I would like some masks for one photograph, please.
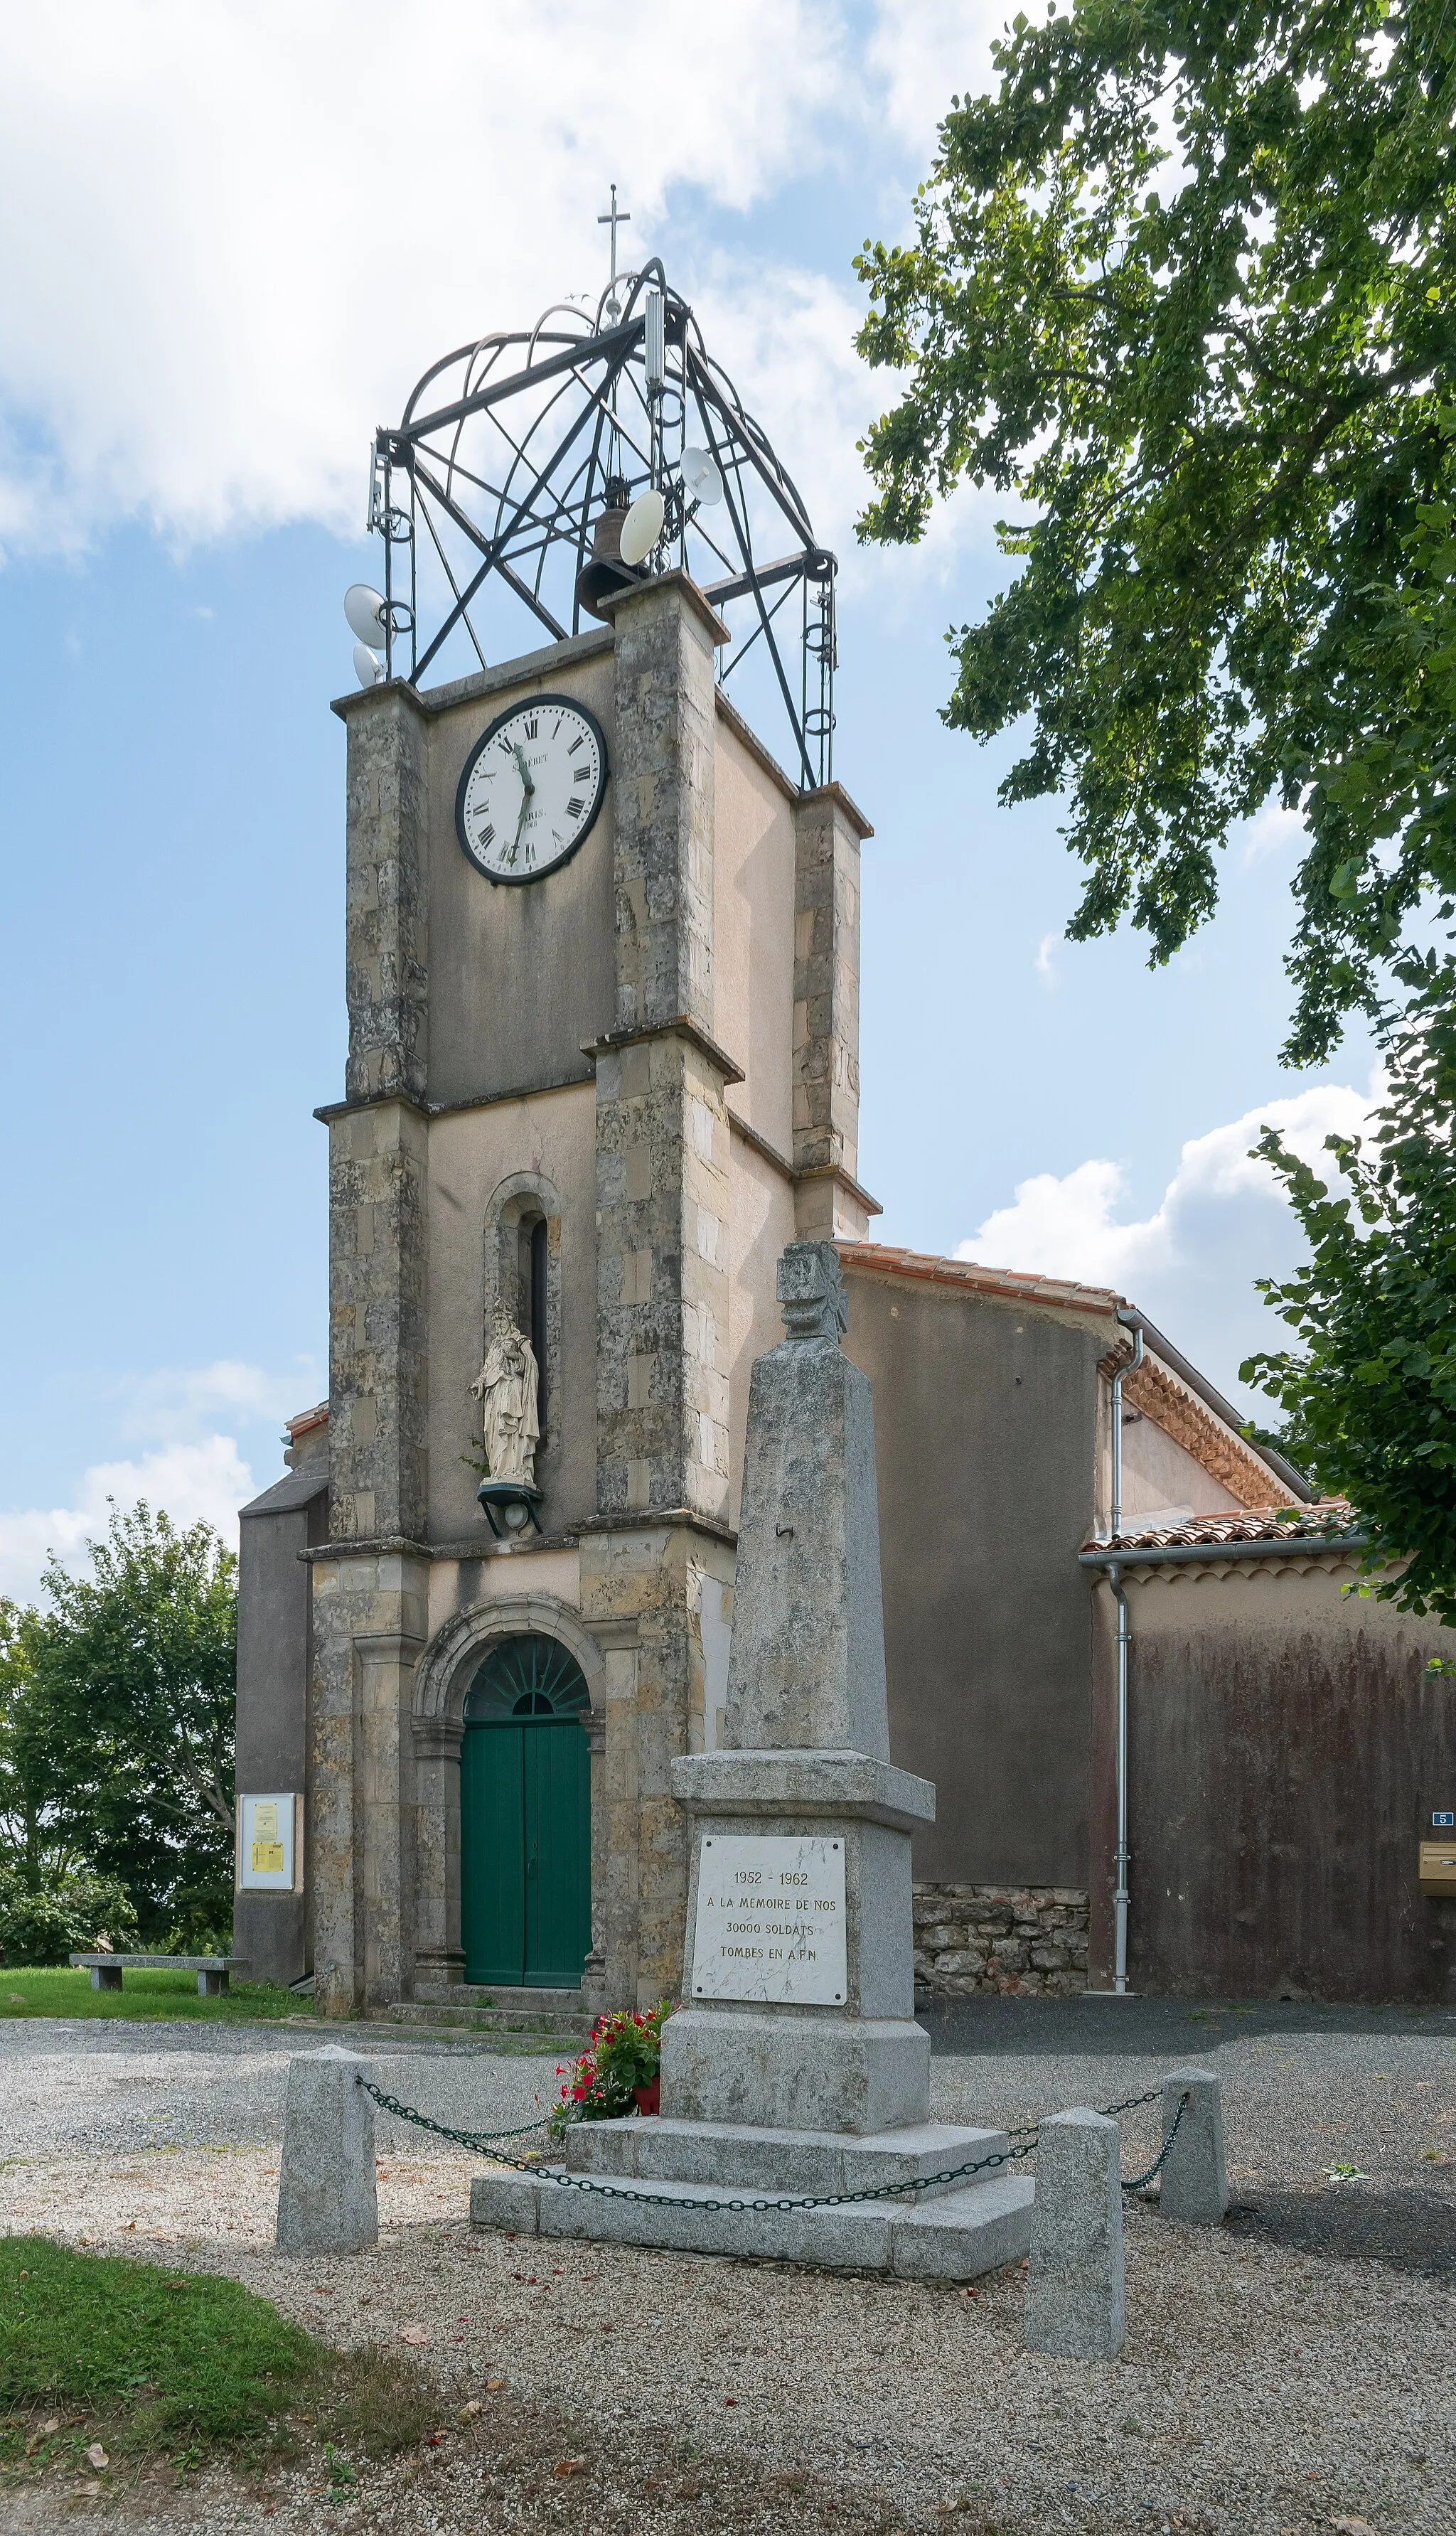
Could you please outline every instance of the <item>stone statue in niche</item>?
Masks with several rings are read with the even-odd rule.
[[[527,1489],[535,1489],[535,1457],[539,1438],[538,1404],[538,1374],[534,1350],[515,1325],[506,1306],[495,1307],[492,1335],[482,1369],[472,1386],[472,1394],[482,1402],[483,1441],[490,1483],[513,1483]]]

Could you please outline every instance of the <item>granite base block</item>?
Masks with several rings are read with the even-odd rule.
[[[644,2175],[618,2193],[585,2191],[552,2179],[492,2171],[473,2179],[471,2224],[522,2236],[644,2246],[673,2251],[792,2261],[811,2266],[919,2278],[968,2279],[1022,2257],[1030,2247],[1034,2201],[1033,2180],[1018,2177],[966,2187],[908,2208],[901,2202],[796,2211],[704,2208],[705,2185]],[[733,2187],[719,2186],[725,2199]]]
[[[879,2135],[821,2132],[630,2116],[621,2120],[579,2124],[566,2134],[565,2163],[571,2173],[628,2180],[654,2176],[696,2186],[764,2193],[820,2195],[876,2188],[891,2183],[909,2185],[1008,2151],[1005,2132],[935,2124],[910,2125]],[[928,2183],[896,2208],[954,2191],[964,2186]]]
[[[662,2046],[663,2109],[678,2121],[709,2122],[795,2131],[878,2133],[924,2121],[928,2094],[929,2037],[909,2018],[860,2018],[805,2013],[783,2007],[766,2011],[682,2007],[664,2025]]]
[[[534,2236],[538,2232],[541,2180],[504,2169],[491,2169],[472,2179],[470,2198],[470,2216],[472,2228]]]
[[[1008,2263],[1019,2262],[1030,2251],[1036,2185],[1031,2177],[1005,2176],[999,2180],[964,2187],[920,2203],[914,2213],[897,2220],[893,2233],[891,2269],[904,2278],[970,2279]]]

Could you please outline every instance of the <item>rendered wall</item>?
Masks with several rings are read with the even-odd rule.
[[[241,1522],[238,1589],[236,1784],[239,1795],[308,1792],[309,1569],[298,1554],[327,1532],[326,1467],[319,1462],[278,1484]],[[253,1977],[286,1986],[312,1970],[311,1919],[305,1894],[255,1892],[234,1894],[233,1951],[250,1959]]]
[[[716,1038],[745,1074],[743,1083],[729,1087],[728,1107],[788,1159],[793,1150],[792,1099],[795,853],[794,797],[773,777],[721,709],[716,724],[714,876],[714,1026]]]
[[[1434,1807],[1456,1806],[1456,1707],[1448,1680],[1425,1671],[1431,1652],[1456,1653],[1451,1633],[1340,1591],[1356,1574],[1352,1563],[1256,1560],[1129,1572],[1130,1976],[1136,1990],[1211,1997],[1456,1999],[1456,1905],[1423,1898],[1417,1878],[1418,1843]],[[1111,1952],[1115,1688],[1112,1597],[1097,1588],[1095,1813],[1099,1855],[1092,1878],[1092,1983],[1107,1982]]]
[[[1233,1510],[1240,1502],[1178,1442],[1140,1411],[1125,1412],[1122,1437],[1124,1532],[1135,1528],[1131,1519],[1144,1512],[1185,1505],[1194,1516]],[[1275,1502],[1279,1485],[1271,1472],[1269,1482],[1269,1502]]]
[[[594,828],[570,861],[536,886],[491,885],[466,860],[455,830],[455,796],[465,760],[492,720],[515,701],[545,689],[577,697],[592,709],[605,729],[609,769],[615,765],[611,637],[604,629],[518,664],[428,696],[429,1097],[444,1104],[590,1073],[582,1047],[611,1028],[613,1015],[613,785],[610,779]]]
[[[1108,1346],[1108,1326],[992,1300],[958,1289],[871,1275],[847,1260],[851,1314],[847,1351],[873,1382],[892,1759],[937,1783],[937,1823],[915,1837],[916,1880],[952,1884],[1081,1887],[1087,1882],[1090,1647],[1086,1585],[1076,1557],[1092,1520],[1099,1360]]]
[[[536,1472],[545,1495],[540,1517],[544,1531],[556,1536],[596,1511],[596,1102],[590,1080],[560,1091],[470,1109],[430,1121],[428,1217],[430,1303],[428,1375],[429,1539],[440,1544],[491,1538],[475,1496],[482,1415],[469,1388],[480,1369],[486,1338],[485,1262],[487,1216],[501,1184],[523,1177],[539,1181],[555,1194],[549,1221],[557,1244],[560,1302],[555,1363],[550,1363],[545,1444]]]

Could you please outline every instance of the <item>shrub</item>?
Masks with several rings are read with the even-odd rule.
[[[65,1964],[71,1951],[96,1950],[104,1943],[123,1951],[137,1934],[137,1915],[123,1885],[118,1878],[83,1870],[55,1875],[32,1885],[18,1866],[0,1864],[0,1961],[40,1966]]]

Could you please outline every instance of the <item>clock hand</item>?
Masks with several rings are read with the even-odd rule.
[[[519,848],[535,788],[521,745],[516,743],[513,751],[523,783],[523,796],[516,830],[511,849],[511,857],[513,861]]]

